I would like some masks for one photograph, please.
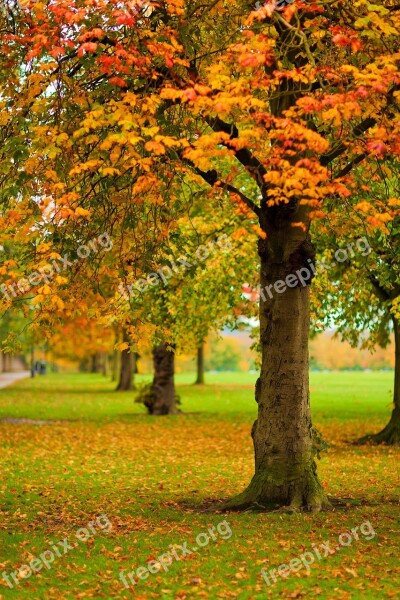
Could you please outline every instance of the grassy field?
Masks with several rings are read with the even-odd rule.
[[[399,512],[399,448],[353,446],[350,442],[363,434],[379,430],[389,418],[392,373],[312,373],[311,381],[314,422],[331,446],[319,463],[319,474],[329,495],[345,499],[346,507],[315,515],[297,514],[204,512],[204,508],[242,490],[251,478],[253,467],[252,445],[249,432],[256,413],[253,391],[256,375],[208,374],[206,387],[192,387],[193,375],[177,375],[184,414],[176,417],[148,418],[142,406],[132,403],[132,393],[113,393],[113,384],[99,375],[51,375],[23,381],[0,391],[0,433],[1,455],[0,478],[0,573],[5,572],[14,584],[12,590],[0,576],[0,598],[58,599],[63,598],[124,598],[151,599],[232,598],[260,600],[267,598],[398,598]],[[267,585],[259,571],[277,568],[327,542],[338,548],[338,536],[368,521],[376,535],[353,535],[352,542],[315,563]],[[170,545],[185,545],[198,550],[137,582],[126,590],[119,576],[136,570],[170,550]],[[52,552],[55,560],[16,584],[9,574],[46,552]],[[8,419],[43,420],[47,423],[13,422]],[[211,527],[216,527],[204,548],[205,535]],[[67,538],[58,548],[60,557],[52,547]]]

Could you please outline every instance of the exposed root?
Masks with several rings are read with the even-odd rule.
[[[397,418],[393,418],[393,414],[391,419],[384,429],[380,432],[376,434],[370,434],[365,436],[361,438],[355,442],[356,445],[371,444],[377,445],[380,444],[393,445],[400,444],[400,420]]]
[[[240,494],[229,499],[220,506],[218,510],[227,511],[282,512],[287,513],[308,512],[315,513],[332,507],[313,469],[305,473],[302,479],[286,484],[271,482],[266,473],[257,473],[246,490]]]

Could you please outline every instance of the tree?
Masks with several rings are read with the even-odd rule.
[[[63,321],[53,325],[51,330],[46,331],[48,343],[50,347],[54,359],[66,359],[72,363],[79,364],[85,370],[94,373],[100,373],[102,361],[113,345],[112,329],[100,325],[94,320],[81,312],[79,315],[65,315]]]
[[[164,343],[154,347],[152,352],[154,369],[154,377],[145,404],[150,414],[154,415],[177,414],[179,411],[177,407],[177,397],[174,380],[175,366],[175,348]]]
[[[326,249],[321,253],[321,258],[329,267],[322,276],[314,291],[315,321],[327,327],[335,327],[339,335],[356,347],[373,348],[377,344],[384,347],[389,343],[391,334],[394,334],[395,350],[393,408],[390,420],[382,431],[374,435],[367,435],[359,442],[386,443],[391,444],[400,443],[400,255],[398,249],[400,230],[400,203],[398,186],[400,167],[398,160],[389,160],[383,166],[378,158],[375,164],[371,162],[370,167],[357,169],[355,176],[359,183],[357,192],[347,200],[341,211],[333,210],[324,230],[319,231],[319,246]],[[342,248],[336,249],[335,242],[340,234]],[[369,202],[372,194],[375,199],[375,208]],[[376,178],[376,172],[383,172],[383,177]]]
[[[123,331],[123,337],[122,342],[123,346],[121,350],[120,366],[119,379],[116,391],[130,391],[134,389],[133,381],[135,369],[135,355],[130,348],[130,340],[129,331],[124,328]]]
[[[207,366],[208,370],[223,371],[240,371],[241,352],[233,340],[228,338],[228,339],[214,341],[211,345],[210,351],[210,355],[207,360]]]
[[[197,350],[196,360],[197,376],[195,383],[195,385],[202,385],[205,383],[204,372],[204,342],[199,345],[199,346]]]
[[[160,249],[159,263],[151,266],[152,271],[147,278],[134,282],[126,281],[120,290],[125,302],[125,310],[141,324],[136,332],[137,340],[142,336],[142,326],[153,343],[154,380],[152,384],[139,393],[138,400],[143,401],[150,414],[173,414],[177,412],[174,382],[174,352],[191,352],[197,347],[199,340],[204,339],[210,331],[217,331],[225,325],[236,326],[239,315],[245,314],[241,288],[235,284],[253,268],[248,241],[242,242],[236,253],[235,235],[239,240],[243,235],[243,229],[217,235],[218,230],[228,231],[237,225],[234,218],[224,223],[222,212],[217,209],[205,227],[194,205],[193,214],[179,221],[168,246],[164,249],[166,254]]]
[[[141,249],[136,254],[143,265],[148,248],[168,237],[176,221],[182,185],[190,182],[211,187],[210,212],[223,196],[239,197],[258,220],[262,235],[258,243],[260,266],[260,339],[263,365],[256,387],[258,418],[252,429],[255,454],[255,476],[245,492],[225,505],[232,508],[279,505],[315,511],[329,504],[316,472],[309,401],[308,348],[313,251],[310,226],[333,197],[338,204],[350,193],[352,168],[376,155],[399,153],[397,35],[399,25],[398,6],[388,1],[388,8],[365,1],[327,4],[321,0],[298,2],[279,9],[271,2],[248,14],[254,4],[246,1],[189,3],[179,0],[141,4],[104,2],[76,7],[61,0],[55,6],[25,1],[10,40],[8,31],[2,42],[2,102],[13,109],[7,118],[19,132],[28,127],[31,144],[17,161],[36,176],[23,180],[25,197],[33,197],[32,182],[66,220],[46,233],[56,238],[60,227],[68,240],[78,235],[67,221],[91,215],[91,227],[112,226],[119,241],[135,230]],[[13,167],[8,166],[6,189],[21,175]],[[21,101],[30,108],[22,124],[18,117]],[[27,61],[30,68],[22,74],[19,66]],[[102,272],[103,277],[112,276],[110,269]]]

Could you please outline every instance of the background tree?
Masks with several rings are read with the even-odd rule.
[[[174,352],[194,352],[200,339],[205,339],[210,331],[217,331],[226,325],[236,326],[246,304],[242,298],[240,280],[254,271],[254,258],[247,230],[238,226],[236,216],[224,223],[223,210],[216,208],[213,218],[204,223],[202,214],[195,205],[189,218],[179,220],[166,248],[164,257],[160,256],[160,262],[154,265],[146,280],[142,279],[137,282],[126,282],[121,291],[125,299],[125,307],[121,303],[121,296],[115,298],[121,311],[135,321],[136,344],[140,340],[153,339],[154,379],[152,385],[144,391],[143,397],[150,414],[167,414],[176,412],[176,395],[174,384]],[[159,407],[155,411],[153,405]]]
[[[130,391],[134,389],[134,385],[133,381],[135,369],[135,353],[130,350],[130,340],[129,331],[124,328],[122,338],[123,349],[120,345],[121,350],[119,379],[116,391]]]
[[[393,408],[390,420],[382,432],[367,436],[360,441],[394,444],[400,442],[400,254],[399,250],[400,232],[399,163],[395,160],[387,161],[383,166],[379,160],[369,163],[369,171],[365,166],[356,173],[359,185],[356,193],[347,199],[340,211],[332,210],[325,227],[318,232],[320,236],[319,246],[325,250],[320,254],[328,269],[323,273],[314,289],[316,324],[336,329],[341,338],[350,342],[353,347],[372,348],[376,345],[386,347],[390,340],[390,334],[394,335],[395,372],[394,377]],[[342,250],[337,248],[335,241],[340,238]],[[373,208],[370,203],[371,196],[375,199]]]
[[[205,382],[205,372],[204,349],[204,342],[203,340],[197,348],[196,359],[196,369],[197,373],[196,378],[195,385],[203,385]]]

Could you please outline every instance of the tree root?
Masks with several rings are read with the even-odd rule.
[[[400,444],[400,423],[396,420],[391,419],[384,429],[380,432],[376,434],[370,434],[362,437],[354,442],[356,445],[371,444],[377,445],[381,444],[392,445]]]
[[[257,473],[246,490],[240,494],[227,500],[218,509],[223,511],[270,512],[280,512],[289,513],[308,512],[315,513],[332,507],[315,473],[311,470],[305,473],[302,479],[286,484],[273,484],[266,473]]]

